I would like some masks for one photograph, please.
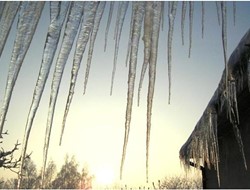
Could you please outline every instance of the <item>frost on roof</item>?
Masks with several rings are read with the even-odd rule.
[[[218,182],[219,180],[219,169],[218,165],[219,161],[218,130],[217,126],[218,122],[217,119],[219,114],[226,113],[228,121],[232,124],[233,129],[234,133],[236,139],[242,156],[244,161],[245,168],[247,168],[243,147],[241,135],[238,128],[239,124],[239,118],[237,100],[237,94],[243,91],[243,88],[250,88],[250,79],[249,64],[250,51],[249,47],[250,41],[250,29],[249,29],[231,55],[227,63],[228,69],[228,75],[227,80],[228,84],[228,88],[226,88],[226,84],[225,69],[220,82],[214,94],[204,112],[187,141],[182,147],[180,151],[180,159],[187,172],[190,167],[190,163],[191,159],[199,169],[205,162],[209,168],[212,166],[217,170]],[[248,80],[244,80],[245,77]]]

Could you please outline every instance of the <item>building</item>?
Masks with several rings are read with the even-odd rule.
[[[250,188],[250,30],[248,30],[228,60],[227,67],[224,71],[220,83],[204,112],[187,141],[182,147],[180,151],[180,158],[184,166],[188,170],[191,166],[196,167],[202,171],[203,181],[203,188]]]

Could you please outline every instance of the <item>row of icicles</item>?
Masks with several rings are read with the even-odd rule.
[[[50,22],[45,43],[39,75],[35,87],[32,101],[27,119],[23,143],[19,182],[20,185],[22,177],[24,159],[32,126],[44,89],[59,42],[60,36],[63,30],[63,37],[53,76],[45,136],[43,166],[43,175],[46,165],[49,145],[54,114],[57,98],[64,69],[75,39],[76,37],[76,44],[71,74],[70,86],[63,119],[60,143],[61,144],[67,116],[73,96],[78,73],[87,44],[89,42],[88,56],[84,84],[84,92],[85,94],[89,74],[95,41],[104,10],[109,5],[109,11],[105,34],[104,52],[107,47],[107,41],[110,25],[113,15],[115,4],[118,4],[118,6],[114,38],[115,42],[115,47],[110,94],[112,94],[113,85],[115,74],[120,39],[123,27],[124,20],[128,11],[129,3],[132,4],[131,18],[126,61],[126,65],[129,64],[127,101],[124,140],[120,171],[120,178],[122,178],[122,172],[125,159],[130,127],[137,63],[137,57],[139,41],[142,37],[144,44],[144,59],[140,79],[138,94],[138,106],[144,76],[148,68],[149,81],[147,103],[147,124],[146,147],[146,179],[148,182],[148,163],[152,108],[156,73],[156,68],[160,27],[164,25],[165,19],[164,10],[168,5],[168,33],[167,42],[169,89],[169,104],[171,95],[171,65],[172,39],[178,3],[181,4],[181,33],[182,43],[184,46],[184,28],[187,9],[189,9],[189,58],[191,54],[194,2],[129,2],[99,2],[95,1],[91,2],[80,2],[54,1],[50,2]],[[25,56],[31,42],[41,15],[45,2],[35,2],[31,1],[27,2],[10,1],[8,2],[0,2],[0,56],[2,52],[10,30],[17,13],[18,15],[17,32],[9,68],[7,81],[0,118],[0,134],[2,134],[5,120],[14,87]],[[226,29],[227,11],[226,2],[215,2],[218,18],[218,22],[222,27],[222,36],[225,64],[227,56],[226,52],[227,40]],[[202,38],[204,33],[205,2],[201,2],[202,28]],[[233,3],[234,23],[235,19],[236,8],[235,3]],[[63,28],[65,21],[66,23],[65,28]]]

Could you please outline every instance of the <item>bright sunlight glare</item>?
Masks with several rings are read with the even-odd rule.
[[[99,184],[104,185],[108,185],[114,182],[114,172],[109,168],[101,168],[97,170],[96,175],[96,182]]]

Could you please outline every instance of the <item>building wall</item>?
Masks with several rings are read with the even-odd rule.
[[[218,129],[220,129],[218,136],[219,140],[219,153],[220,161],[219,166],[220,186],[218,185],[217,174],[213,168],[209,169],[205,167],[203,174],[205,182],[205,188],[250,188],[250,96],[249,92],[245,91],[240,98],[238,102],[240,119],[240,126],[239,126],[242,137],[244,148],[245,156],[248,168],[248,170],[246,170],[244,165],[243,158],[241,153],[233,131],[232,126],[226,118],[225,120],[226,115],[222,116],[218,118],[219,124]]]

